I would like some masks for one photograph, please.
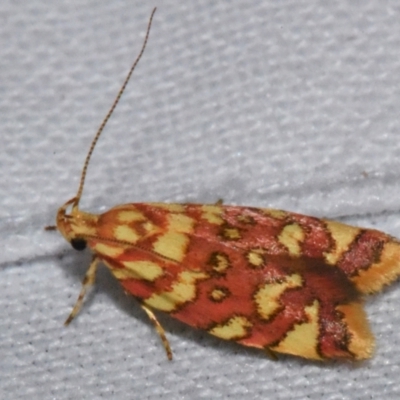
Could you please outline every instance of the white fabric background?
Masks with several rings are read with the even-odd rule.
[[[62,325],[77,297],[90,255],[74,252],[58,233],[42,231],[45,225],[54,224],[55,209],[76,193],[80,170],[90,142],[141,45],[152,6],[158,6],[148,47],[121,103],[105,131],[94,154],[81,204],[84,211],[99,212],[119,203],[150,201],[211,203],[222,197],[225,203],[285,209],[377,228],[400,237],[400,115],[400,4],[396,1],[226,1],[207,0],[203,2],[115,0],[106,3],[92,0],[44,1],[1,1],[0,6],[0,175],[0,267],[0,399],[243,399],[338,399],[397,398],[400,392],[400,311],[400,283],[369,299],[366,306],[377,341],[377,353],[371,361],[358,365],[338,363],[313,363],[287,356],[275,363],[259,352],[216,339],[161,315],[176,358],[168,363],[156,332],[134,300],[127,297],[104,268],[79,317],[67,329]]]

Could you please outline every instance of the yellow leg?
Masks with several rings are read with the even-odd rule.
[[[75,317],[79,312],[82,306],[85,295],[88,288],[94,284],[95,278],[96,273],[99,259],[94,255],[92,261],[88,269],[82,282],[82,287],[80,293],[76,302],[70,314],[63,325],[69,325],[70,323]]]
[[[172,351],[169,343],[164,330],[151,309],[149,309],[146,305],[142,304],[141,305],[142,309],[145,311],[149,318],[153,323],[157,332],[158,333],[160,337],[166,352],[169,360],[172,360],[173,356],[172,355]]]

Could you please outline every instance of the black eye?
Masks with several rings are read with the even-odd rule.
[[[76,250],[81,251],[85,249],[87,244],[85,239],[80,238],[75,238],[71,240],[71,246]]]

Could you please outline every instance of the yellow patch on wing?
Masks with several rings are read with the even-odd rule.
[[[326,227],[330,233],[333,240],[334,246],[333,250],[331,252],[325,253],[325,259],[328,264],[335,265],[339,260],[343,253],[347,251],[352,243],[360,232],[360,228],[355,227],[346,225],[340,223],[335,221],[325,220]]]
[[[203,213],[202,214],[202,218],[204,219],[210,223],[214,224],[219,225],[223,224],[224,222],[223,218],[221,217],[223,210],[221,206],[213,205],[202,205],[201,208]]]
[[[304,240],[305,234],[301,226],[296,223],[291,223],[293,224],[286,225],[281,232],[278,237],[279,242],[285,246],[288,250],[290,254],[296,256],[300,256],[302,251],[301,248],[301,244]]]
[[[192,233],[194,229],[194,225],[195,223],[194,219],[183,214],[170,214],[168,217],[168,229],[172,231],[183,233]]]
[[[293,274],[286,277],[284,281],[280,282],[266,284],[259,289],[255,294],[254,298],[257,306],[257,312],[264,320],[268,320],[282,305],[280,301],[280,297],[286,290],[302,286],[302,277],[298,274]]]
[[[196,287],[197,281],[208,278],[207,274],[201,272],[185,271],[180,273],[176,281],[170,290],[154,294],[149,298],[143,301],[145,304],[156,309],[167,312],[172,312],[185,303],[195,300],[196,296]]]
[[[129,223],[138,221],[142,221],[146,220],[146,218],[143,213],[137,210],[133,209],[131,210],[123,210],[118,212],[117,217],[118,222],[125,223]]]
[[[240,316],[235,316],[231,318],[225,323],[217,325],[213,328],[209,330],[209,333],[226,340],[238,340],[243,338],[247,336],[249,330],[252,326],[252,324],[246,317]]]
[[[264,214],[272,217],[278,219],[282,219],[286,218],[287,214],[287,212],[281,210],[273,209],[262,209],[262,210]]]
[[[230,266],[230,262],[228,256],[225,254],[220,252],[216,252],[212,254],[210,258],[209,263],[212,267],[214,271],[220,274],[225,272]]]
[[[215,288],[210,292],[209,297],[210,299],[215,302],[221,302],[230,294],[228,289],[224,288]]]
[[[161,231],[160,227],[159,227],[155,225],[151,222],[150,221],[146,221],[140,226],[146,231],[147,235],[150,235],[160,233]]]
[[[277,346],[271,347],[271,350],[279,352],[301,356],[310,359],[314,359],[318,360],[322,359],[317,350],[319,338],[319,326],[318,321],[319,307],[319,303],[316,299],[311,306],[305,307],[304,311],[308,318],[308,322],[295,325],[293,329],[287,333],[285,337]]]
[[[118,240],[131,243],[136,243],[137,241],[140,237],[135,230],[128,226],[128,225],[120,224],[122,225],[117,225],[114,229],[114,237]]]
[[[252,267],[262,267],[265,261],[263,255],[266,252],[262,249],[257,249],[257,248],[249,251],[246,256],[249,263]]]
[[[112,272],[116,278],[121,280],[134,278],[135,279],[141,279],[149,281],[154,281],[160,277],[164,274],[164,270],[157,264],[153,262],[149,261],[122,261],[122,263],[125,268],[112,268]]]
[[[177,232],[166,232],[165,234],[161,235],[153,245],[153,251],[169,259],[181,262],[184,258],[186,254],[188,243],[189,245],[189,238],[186,234]]]
[[[119,246],[115,246],[110,244],[98,243],[96,243],[93,249],[94,251],[99,253],[108,257],[117,257],[121,255],[124,251],[124,249]]]
[[[352,303],[338,306],[335,308],[344,315],[344,320],[346,323],[348,332],[350,333],[350,339],[348,344],[348,348],[354,355],[357,360],[367,359],[372,356],[374,348],[374,338],[370,330],[362,304],[358,303]]]
[[[239,229],[231,227],[227,227],[222,230],[222,235],[225,239],[232,240],[237,240],[241,238],[241,234],[239,230]]]
[[[366,294],[375,292],[380,290],[384,285],[388,284],[398,278],[400,271],[400,243],[394,240],[384,244],[378,262],[370,265],[367,269],[359,270],[357,275],[351,278],[351,279],[355,284],[358,290]]]
[[[172,212],[184,213],[185,211],[185,207],[183,204],[169,203],[171,204],[165,203],[152,203],[149,205],[156,207]]]

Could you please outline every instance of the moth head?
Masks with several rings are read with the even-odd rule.
[[[58,209],[56,220],[56,224],[57,228],[68,242],[69,242],[75,250],[83,250],[86,246],[87,239],[90,237],[96,236],[96,225],[98,217],[95,215],[86,213],[79,210],[76,204],[76,198],[73,198],[65,203],[63,206]]]

